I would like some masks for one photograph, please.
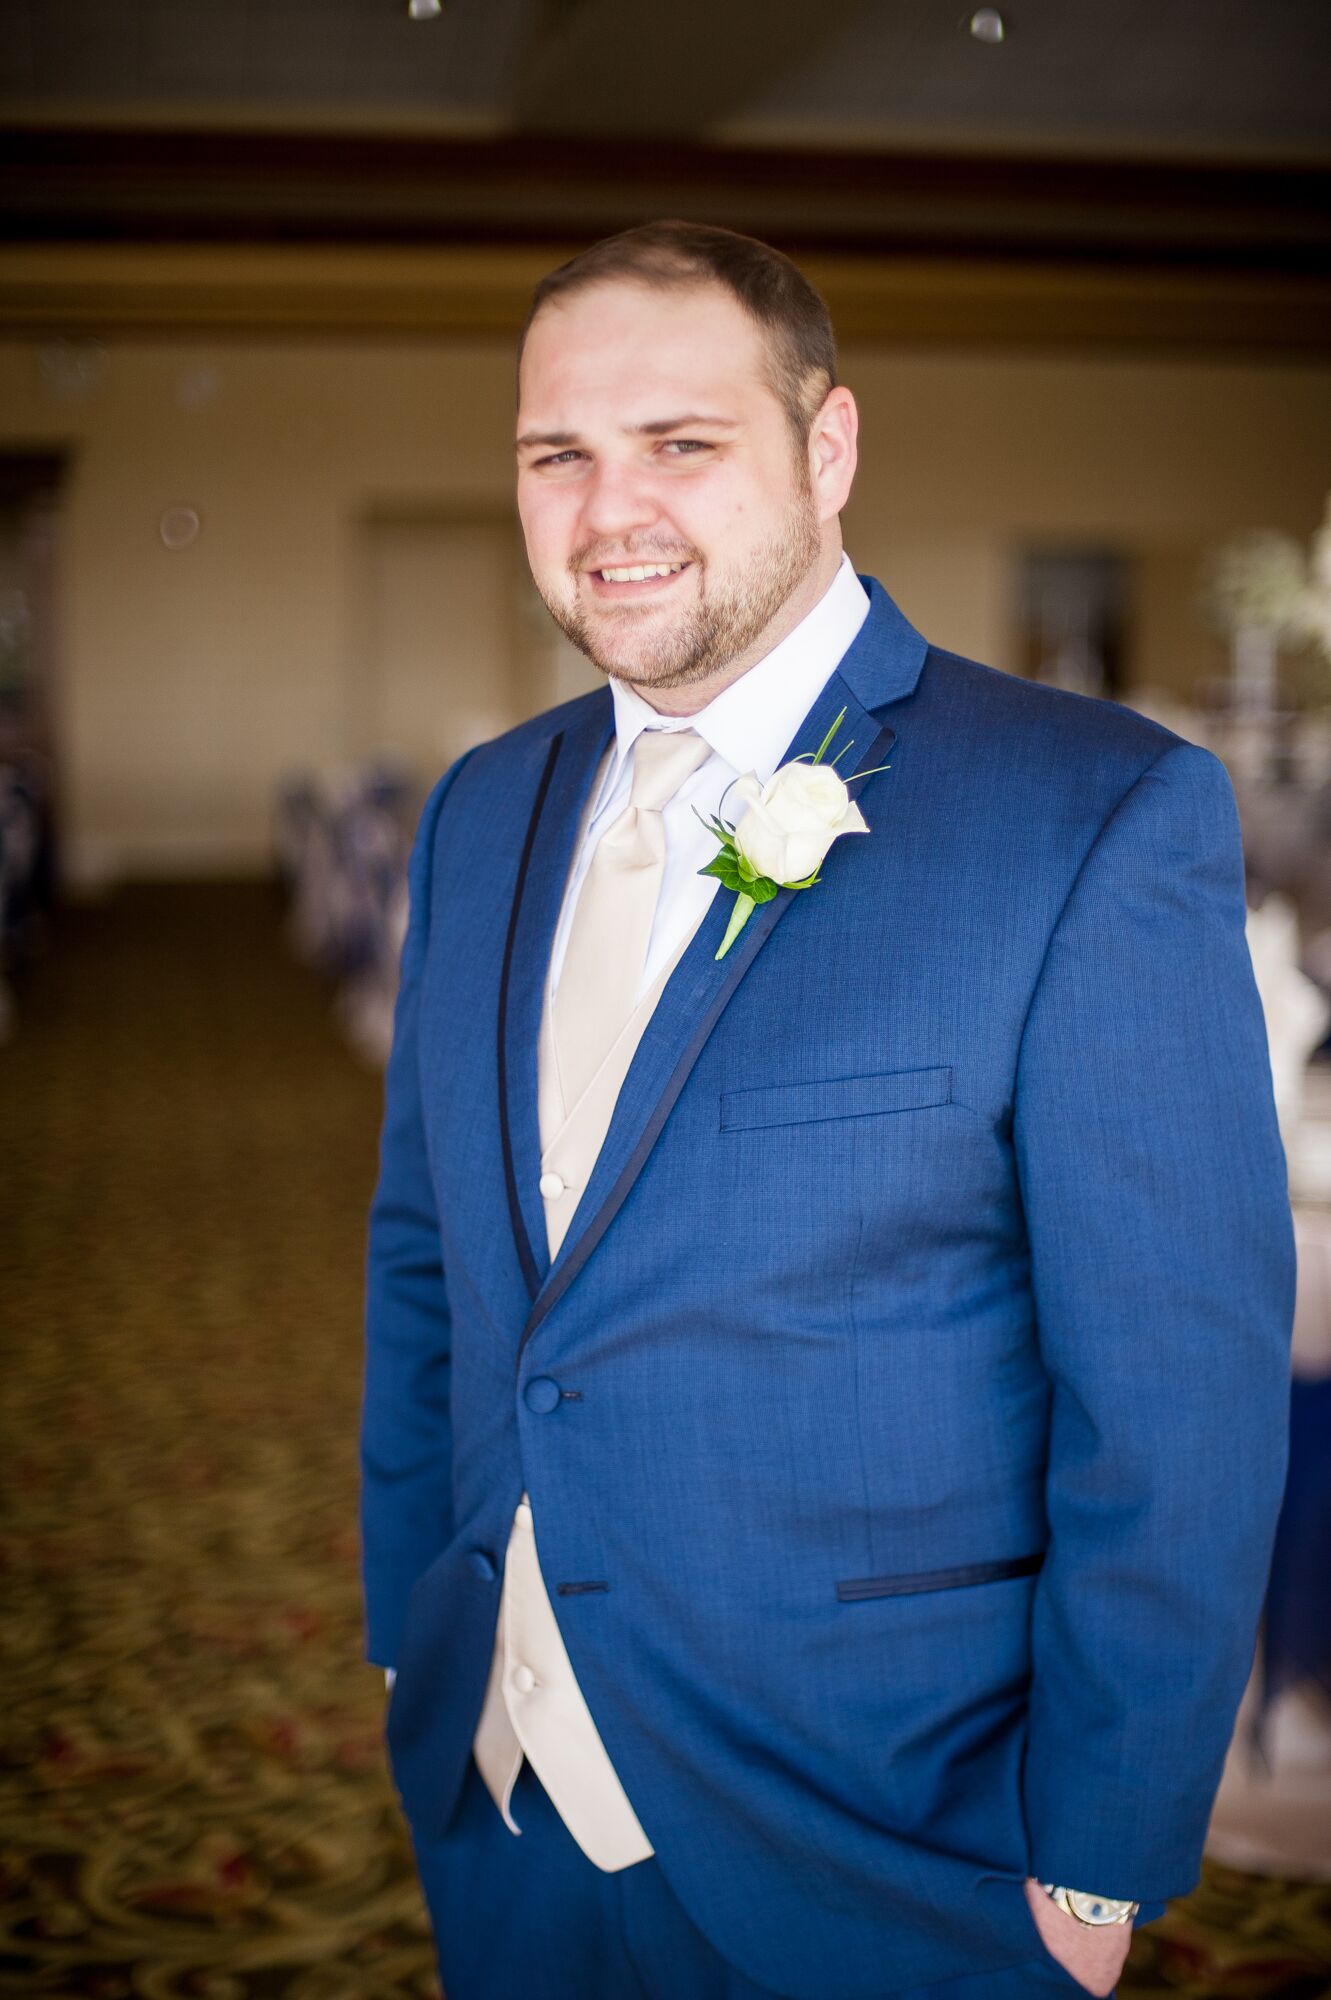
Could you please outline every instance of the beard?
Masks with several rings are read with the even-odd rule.
[[[819,522],[810,488],[796,495],[781,526],[751,552],[742,575],[708,592],[706,563],[697,550],[623,550],[615,556],[616,563],[687,561],[700,571],[697,598],[677,622],[656,632],[633,658],[617,651],[612,631],[595,631],[595,621],[576,600],[571,611],[540,590],[549,612],[569,640],[604,674],[633,684],[666,690],[710,678],[753,646],[815,564],[821,549]],[[585,557],[575,561],[574,571],[589,567]]]

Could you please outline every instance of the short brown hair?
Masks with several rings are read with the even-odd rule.
[[[838,378],[835,337],[825,301],[788,256],[759,240],[722,227],[662,219],[631,228],[600,240],[544,277],[537,285],[517,345],[518,369],[529,328],[544,305],[602,281],[629,280],[666,290],[713,282],[727,289],[766,334],[766,381],[784,410],[799,447],[806,445],[812,420]]]

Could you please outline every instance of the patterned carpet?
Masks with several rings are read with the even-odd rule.
[[[342,1050],[320,985],[283,955],[275,894],[252,886],[134,889],[62,917],[21,997],[18,1034],[0,1054],[0,1294],[6,1329],[0,1432],[3,1710],[0,1714],[0,1992],[111,2000],[419,2000],[436,1992],[429,1941],[381,1754],[382,1688],[361,1661],[354,1505],[364,1215],[372,1181],[381,1085]],[[1212,1867],[1200,1890],[1137,1940],[1122,2000],[1165,1993],[1229,2000],[1327,2000],[1331,1993],[1331,1888],[1275,1883]]]

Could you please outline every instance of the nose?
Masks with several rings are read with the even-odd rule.
[[[590,541],[624,540],[630,533],[653,526],[659,518],[660,511],[649,479],[634,468],[600,462],[585,489],[582,526],[585,537]]]

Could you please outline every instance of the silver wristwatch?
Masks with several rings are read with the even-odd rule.
[[[1042,1882],[1041,1887],[1054,1903],[1084,1926],[1094,1928],[1131,1922],[1139,1912],[1140,1902],[1109,1898],[1073,1890]]]

